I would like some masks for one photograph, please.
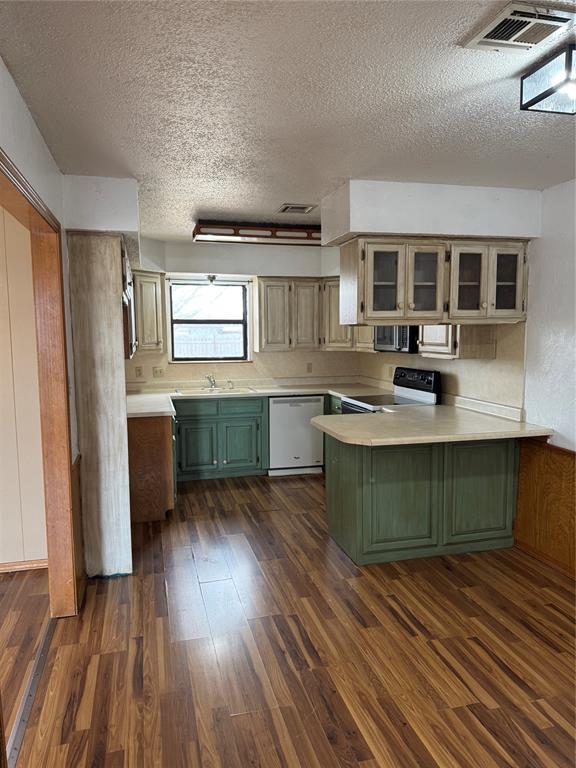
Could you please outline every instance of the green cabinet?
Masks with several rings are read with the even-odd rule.
[[[179,470],[184,473],[207,471],[213,471],[218,465],[218,422],[209,420],[186,420],[179,423]]]
[[[220,423],[219,439],[220,459],[223,467],[230,469],[257,469],[260,465],[260,419],[252,418],[248,419],[236,419]]]
[[[509,547],[513,544],[512,528],[516,501],[517,447],[515,440],[499,440],[461,443],[371,447],[344,444],[326,435],[326,501],[328,528],[331,536],[358,565],[435,555]]]
[[[442,502],[441,494],[442,470],[441,448],[435,445],[412,446],[408,454],[404,446],[371,450],[368,456],[368,470],[371,480],[366,487],[366,503],[363,522],[362,548],[363,554],[417,547],[427,547],[436,546],[438,542],[438,520]]]
[[[446,448],[445,481],[445,497],[442,544],[479,541],[511,536],[516,496],[516,446],[512,440],[448,444]]]
[[[177,474],[178,480],[264,474],[268,466],[268,407],[267,398],[228,398],[174,399],[178,422],[177,437]]]
[[[342,413],[342,403],[341,398],[333,395],[327,395],[325,403],[325,410],[327,414],[331,414],[338,415]]]

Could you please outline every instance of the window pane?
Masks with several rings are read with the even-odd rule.
[[[244,343],[244,332],[242,324],[173,324],[174,338],[173,359],[192,358],[215,359],[224,358],[236,358],[241,359],[245,358]]]
[[[200,285],[172,284],[172,307],[173,319],[186,320],[242,320],[244,308],[244,287],[240,285]]]

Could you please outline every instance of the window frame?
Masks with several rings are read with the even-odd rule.
[[[169,300],[168,304],[170,329],[170,361],[174,363],[204,363],[211,362],[215,363],[226,362],[246,362],[250,359],[249,354],[248,313],[248,305],[249,299],[247,283],[242,281],[226,280],[216,281],[216,285],[242,287],[243,305],[243,318],[231,320],[226,319],[196,320],[181,320],[173,318],[173,305],[172,290],[175,285],[189,285],[202,286],[209,285],[208,281],[196,280],[177,279],[169,282]],[[243,355],[236,357],[179,357],[175,356],[174,333],[174,325],[238,325],[242,324],[243,334]]]

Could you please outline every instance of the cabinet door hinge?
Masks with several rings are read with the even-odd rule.
[[[256,424],[256,430],[259,431],[260,429],[260,425],[258,421]]]
[[[449,310],[450,305],[449,302],[445,302],[444,305],[444,312],[448,312]]]
[[[360,312],[363,313],[364,313],[364,301],[361,301],[360,306]]]
[[[361,261],[365,261],[366,255],[365,248],[362,248],[361,253]]]
[[[524,298],[522,301],[522,310],[524,313],[525,309],[525,305],[526,303]]]
[[[322,286],[323,285],[319,284],[319,292],[322,292]]]
[[[292,346],[292,340],[290,336],[289,339],[289,346]]]
[[[450,250],[446,250],[445,253],[445,262],[450,262],[451,260],[451,252]]]
[[[320,336],[318,339],[318,341],[319,347],[322,343],[322,340]]]
[[[256,463],[259,464],[260,462],[260,456],[257,456]]]
[[[289,292],[293,291],[292,290],[292,286],[290,283],[289,288]]]
[[[454,350],[457,350],[458,348],[458,340],[454,338],[453,345]]]

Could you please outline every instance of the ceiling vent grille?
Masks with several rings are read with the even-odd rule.
[[[288,214],[308,214],[317,207],[312,204],[284,203],[275,213]]]
[[[560,30],[566,30],[573,22],[574,14],[568,11],[543,8],[539,6],[511,3],[487,26],[467,43],[465,47],[493,50],[514,50],[518,51],[529,50],[548,39]]]

